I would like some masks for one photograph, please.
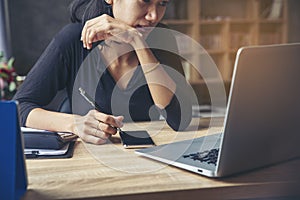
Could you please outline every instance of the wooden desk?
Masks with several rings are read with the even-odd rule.
[[[214,179],[208,178],[180,169],[162,164],[137,155],[131,150],[124,149],[120,144],[92,145],[86,145],[79,140],[76,145],[73,158],[67,159],[26,160],[29,181],[28,190],[23,199],[84,199],[155,199],[189,199],[193,198],[202,199],[232,199],[278,197],[291,196],[300,196],[300,159],[295,160],[249,172],[221,179]],[[205,134],[207,129],[202,127],[207,126],[208,122],[201,122],[202,129],[198,131],[176,132],[171,131],[163,122],[158,122],[150,126],[146,123],[141,123],[137,128],[130,125],[125,125],[124,130],[139,129],[145,129],[152,133],[159,133],[152,137],[157,144],[163,144],[171,141],[184,139]],[[221,129],[217,127],[210,129],[213,133]],[[91,151],[97,156],[92,156]]]

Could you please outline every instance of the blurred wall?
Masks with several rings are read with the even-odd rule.
[[[71,0],[8,0],[8,4],[10,20],[12,54],[15,58],[15,65],[17,73],[24,75],[29,71],[55,34],[66,24],[70,22],[70,16],[68,8]]]
[[[29,71],[52,38],[65,24],[70,23],[70,17],[68,7],[72,0],[7,0],[8,4],[10,20],[11,36],[12,54],[16,59],[15,64],[16,69],[19,74],[25,74]],[[289,42],[300,42],[300,0],[288,0],[289,6]]]
[[[10,37],[9,17],[8,9],[8,5],[7,0],[0,0],[0,52],[3,53],[4,57],[7,59],[11,56],[11,52]]]
[[[289,21],[288,25],[289,29],[289,35],[288,33],[289,42],[300,42],[300,1],[298,0],[289,0],[289,6],[288,4],[289,9],[289,13],[288,15]]]

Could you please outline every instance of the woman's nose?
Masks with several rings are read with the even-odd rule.
[[[150,23],[154,23],[157,22],[158,18],[158,14],[156,6],[153,6],[149,7],[149,8],[145,17],[146,19],[147,20],[152,22]]]

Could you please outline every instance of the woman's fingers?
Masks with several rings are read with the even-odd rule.
[[[116,116],[109,115],[99,112],[96,111],[95,116],[96,119],[101,122],[112,127],[117,128],[121,128],[123,125],[123,121],[124,117],[122,116],[114,117]]]
[[[100,132],[99,134],[97,129],[91,129],[91,132],[88,132],[81,137],[82,140],[88,143],[97,144],[105,144],[107,140],[107,138],[100,137]]]
[[[86,22],[82,30],[81,39],[83,43],[83,46],[86,48],[88,44],[88,38],[90,34],[91,27],[95,26],[97,24],[96,17],[95,19],[89,20]]]
[[[81,39],[83,43],[83,47],[89,49],[93,48],[92,47],[92,43],[102,40],[108,40],[108,39],[112,41],[130,43],[133,39],[133,38],[138,36],[142,38],[142,34],[134,28],[129,26],[121,21],[115,19],[107,15],[102,15],[100,16],[95,18],[87,21],[84,26],[82,32]]]
[[[96,129],[106,134],[105,137],[107,138],[111,135],[117,134],[116,133],[117,131],[115,127],[113,127],[110,125],[106,124],[102,122],[99,122]]]
[[[77,134],[83,141],[95,144],[104,144],[108,138],[117,133],[117,128],[119,128],[123,126],[123,117],[121,116],[116,117],[111,115],[109,115],[99,112],[95,110],[91,110],[84,116],[78,116],[75,121],[76,125],[75,134]]]
[[[111,17],[105,14],[87,21],[84,26],[82,30],[81,39],[83,43],[84,48],[88,48],[89,50],[92,46],[92,43],[97,41],[104,40],[111,35],[109,34],[110,26]]]

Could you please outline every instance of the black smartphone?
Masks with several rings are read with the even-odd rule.
[[[154,146],[155,144],[147,131],[120,131],[120,135],[122,143],[125,149],[126,148],[144,148]]]

